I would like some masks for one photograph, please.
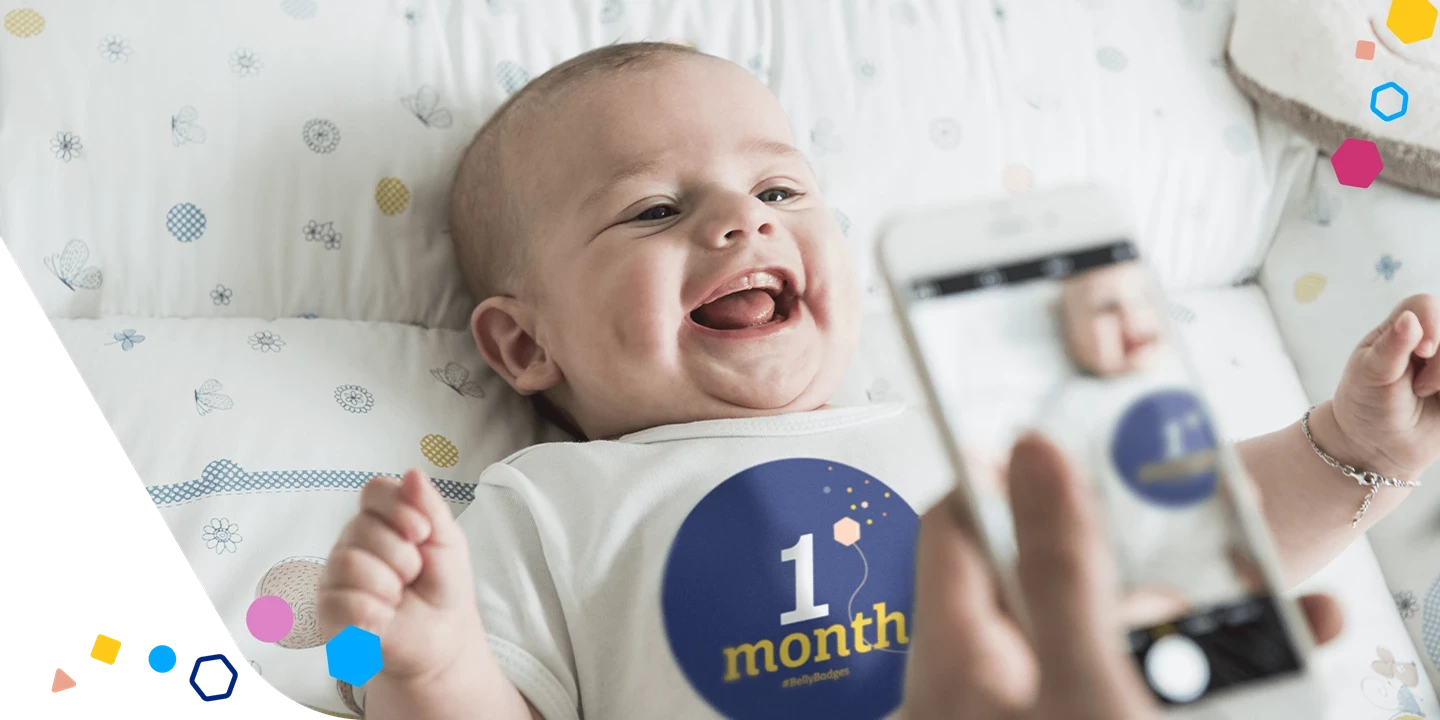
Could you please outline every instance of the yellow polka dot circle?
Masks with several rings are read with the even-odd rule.
[[[428,434],[421,439],[420,446],[422,453],[427,459],[437,467],[448,468],[455,466],[459,459],[459,452],[454,444],[442,435],[434,434]]]
[[[5,16],[3,25],[6,31],[19,38],[28,38],[39,34],[44,30],[45,20],[36,10],[26,8],[9,11]]]
[[[387,216],[394,216],[405,212],[411,199],[410,191],[400,179],[392,177],[381,178],[375,187],[375,201],[380,210]]]
[[[1313,302],[1320,296],[1327,284],[1327,280],[1324,275],[1317,273],[1308,273],[1295,281],[1293,289],[1294,296],[1299,303],[1306,304]]]

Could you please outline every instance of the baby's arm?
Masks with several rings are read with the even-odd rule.
[[[475,599],[474,581],[465,537],[446,503],[423,474],[412,469],[399,481],[386,477],[374,477],[361,491],[359,514],[350,521],[330,555],[318,594],[320,621],[328,637],[353,624],[380,636],[385,669],[366,684],[365,717],[369,720],[539,720],[539,716],[503,673],[491,651]]]
[[[519,693],[501,671],[488,647],[482,647],[469,658],[458,662],[449,672],[426,679],[401,680],[387,677],[383,672],[369,683],[365,701],[365,720],[407,719],[432,720],[459,718],[479,720],[545,720]]]
[[[1322,461],[1313,451],[1297,423],[1281,430],[1240,443],[1236,449],[1260,496],[1263,509],[1289,584],[1294,585],[1312,576],[1405,499],[1412,490],[1407,487],[1383,487],[1355,528],[1350,524],[1368,490]],[[1342,463],[1392,476],[1382,462],[1351,449],[1336,421],[1332,402],[1327,401],[1312,412],[1308,421],[1316,444]]]
[[[1341,463],[1403,481],[1415,481],[1440,453],[1440,358],[1440,300],[1428,295],[1416,295],[1398,304],[1388,319],[1362,340],[1350,358],[1333,400],[1320,404],[1310,415],[1309,426],[1316,445]],[[1237,451],[1255,482],[1289,582],[1297,583],[1317,572],[1409,495],[1411,487],[1382,487],[1355,528],[1351,522],[1369,490],[1323,461],[1312,448],[1297,422],[1282,430],[1242,443]]]

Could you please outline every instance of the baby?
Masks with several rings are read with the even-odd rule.
[[[911,641],[917,515],[948,493],[950,476],[923,421],[895,406],[830,407],[859,340],[860,292],[848,250],[775,97],[745,69],[676,44],[616,44],[581,55],[541,75],[510,99],[480,131],[463,159],[453,189],[452,230],[461,267],[477,299],[471,327],[482,356],[517,392],[541,398],[549,413],[587,442],[545,444],[522,451],[483,472],[472,504],[457,520],[423,474],[373,479],[330,557],[318,601],[328,634],[353,624],[380,635],[386,667],[367,686],[367,718],[511,718],[882,717],[899,708]],[[1415,478],[1437,455],[1439,363],[1430,364],[1440,333],[1440,302],[1421,296],[1408,300],[1358,349],[1334,400],[1315,410],[1309,421],[1316,443],[1338,459],[1391,476]],[[1406,495],[1404,488],[1381,491],[1357,529],[1349,521],[1364,491],[1319,459],[1296,426],[1242,445],[1292,581],[1316,571]]]

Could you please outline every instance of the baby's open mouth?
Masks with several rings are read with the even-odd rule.
[[[755,271],[735,279],[715,291],[710,298],[691,313],[690,318],[701,326],[715,330],[740,330],[781,322],[788,318],[795,307],[798,297],[791,283],[777,273],[769,271]]]

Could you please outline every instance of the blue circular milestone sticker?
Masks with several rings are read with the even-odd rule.
[[[702,498],[679,528],[665,565],[661,601],[665,631],[673,655],[694,689],[727,718],[882,718],[900,705],[907,654],[912,640],[914,561],[918,516],[898,494],[875,478],[847,465],[818,459],[787,459],[754,466],[727,479]]]
[[[1203,502],[1215,492],[1218,482],[1218,459],[1215,433],[1197,397],[1186,390],[1168,390],[1144,395],[1127,409],[1116,427],[1111,446],[1112,460],[1125,485],[1142,499],[1157,505],[1179,508]]]

